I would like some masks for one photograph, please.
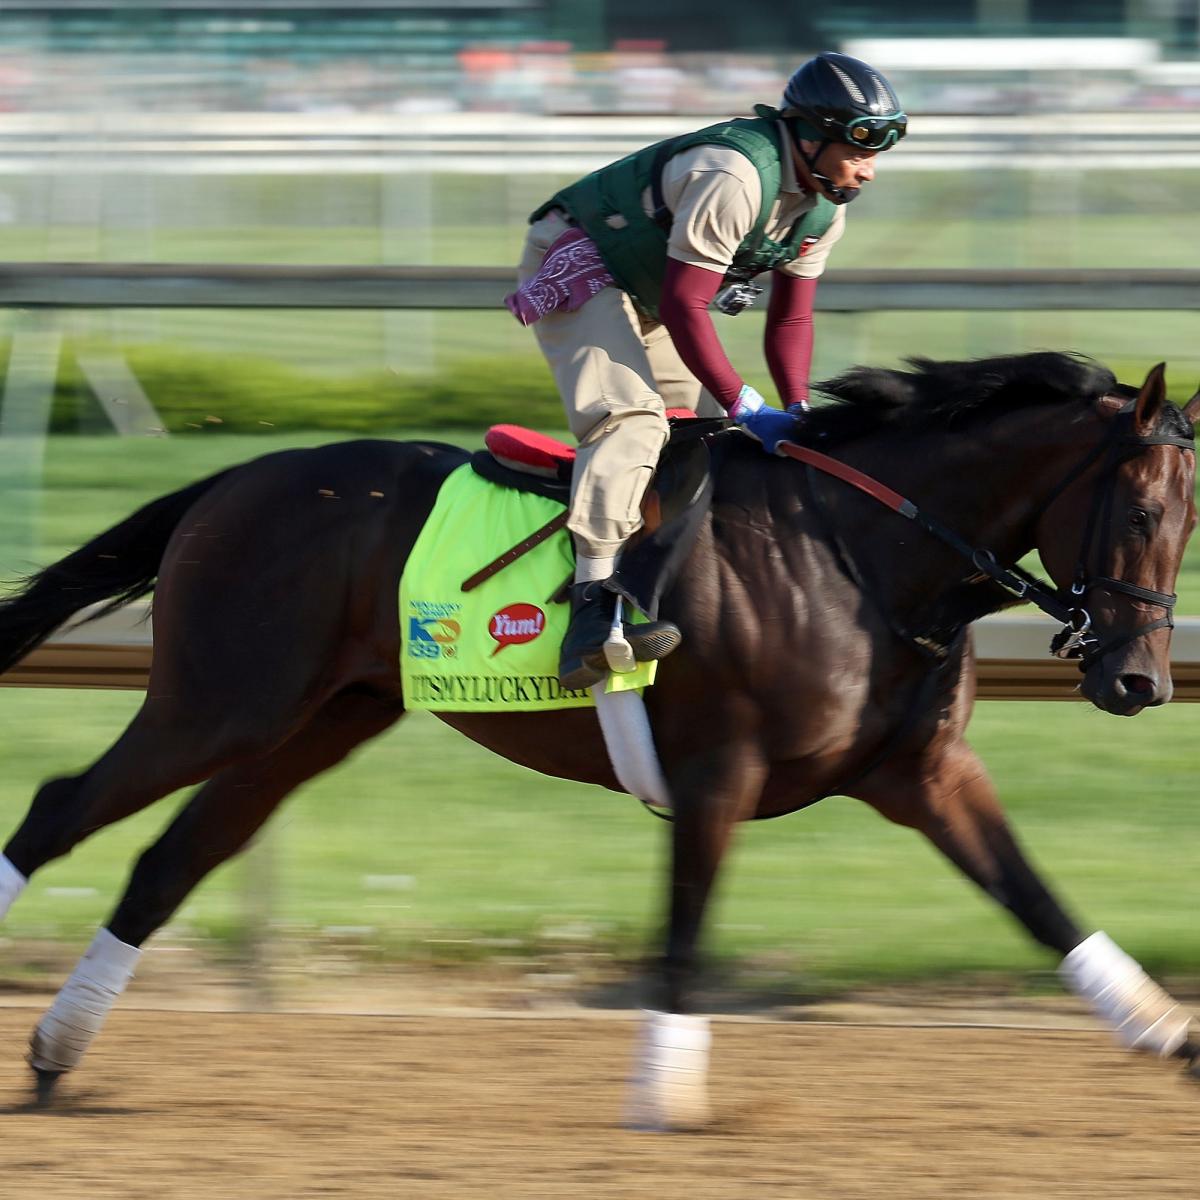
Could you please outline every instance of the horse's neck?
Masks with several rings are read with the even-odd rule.
[[[972,547],[992,551],[1002,563],[1013,564],[1033,548],[1034,519],[1083,448],[1077,419],[1072,430],[1068,415],[1030,409],[963,432],[871,438],[839,450],[837,455],[911,499],[922,512],[951,529]],[[840,535],[884,605],[914,625],[965,622],[1005,605],[1006,593],[977,577],[967,560],[930,534],[836,481],[818,485]]]

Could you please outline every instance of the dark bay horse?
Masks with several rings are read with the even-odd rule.
[[[662,612],[684,631],[683,646],[665,662],[645,699],[673,809],[668,938],[642,1054],[633,1120],[664,1128],[703,1121],[707,1028],[688,1012],[698,937],[711,887],[737,822],[794,812],[833,792],[855,796],[928,839],[1065,963],[1065,977],[1134,1044],[1192,1059],[1186,1017],[1101,933],[1085,936],[1021,854],[985,772],[963,737],[974,696],[968,623],[1016,601],[977,565],[860,492],[727,433],[711,511]],[[123,898],[34,1034],[30,1060],[45,1098],[61,1073],[74,1067],[131,973],[139,948],[211,870],[241,849],[293,789],[402,717],[397,596],[401,570],[443,481],[467,456],[452,446],[367,440],[268,455],[161,498],[38,575],[0,606],[0,669],[6,669],[84,605],[154,593],[154,662],[144,705],[114,745],[83,773],[44,783],[0,860],[0,917],[33,873],[95,832],[187,784],[203,785],[136,865]],[[1091,627],[1080,690],[1101,710],[1127,716],[1169,700],[1170,595],[1195,518],[1192,436],[1200,395],[1182,411],[1167,401],[1161,366],[1134,390],[1097,365],[1071,356],[1043,353],[965,363],[914,362],[910,371],[857,369],[825,386],[836,402],[813,413],[805,439],[912,498],[967,542],[1010,564],[1036,548],[1052,580]],[[619,788],[591,710],[540,715],[445,714],[442,719],[498,754],[551,775]]]

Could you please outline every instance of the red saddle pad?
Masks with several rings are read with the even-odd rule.
[[[559,468],[566,468],[575,458],[575,449],[556,439],[518,425],[502,424],[491,427],[485,435],[485,445],[494,458],[503,465],[515,470],[556,479],[561,478],[564,472]]]
[[[527,428],[510,424],[499,424],[491,427],[485,435],[485,446],[497,461],[509,468],[554,479],[564,478],[576,454],[575,449],[556,439]],[[669,418],[684,419],[696,416],[692,411],[684,409],[670,409],[666,414]]]

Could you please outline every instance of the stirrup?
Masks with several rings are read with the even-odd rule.
[[[682,633],[674,623],[666,620],[660,620],[641,625],[627,625],[624,630],[638,662],[658,661],[664,658],[676,649],[682,642]]]
[[[638,663],[661,660],[678,647],[682,640],[681,630],[672,622],[661,620],[639,624],[625,623],[623,619],[624,599],[618,594],[609,635],[602,648],[602,655],[594,654],[585,656],[584,662],[598,669],[603,665],[612,672],[622,674],[634,671]]]
[[[636,669],[637,659],[632,646],[625,635],[623,618],[624,600],[622,596],[617,595],[613,618],[608,637],[603,646],[603,654],[610,671],[620,674],[630,673]]]

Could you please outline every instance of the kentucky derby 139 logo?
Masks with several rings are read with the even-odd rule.
[[[461,625],[455,618],[461,608],[460,604],[410,600],[408,618],[408,656],[421,659],[452,658],[457,654],[456,642],[461,632]]]
[[[507,646],[531,642],[540,636],[545,627],[545,613],[539,608],[529,603],[512,603],[497,612],[489,619],[488,634],[498,643],[492,654],[492,658]]]

